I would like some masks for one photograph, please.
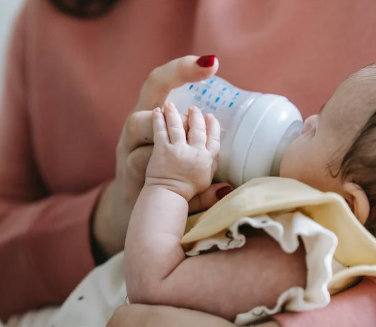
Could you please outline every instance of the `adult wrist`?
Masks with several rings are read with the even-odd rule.
[[[117,194],[117,184],[112,180],[103,191],[91,219],[91,235],[93,255],[96,257],[95,262],[102,263],[122,249],[123,244],[120,245],[120,241],[116,242],[116,234],[115,234],[117,219],[116,215],[118,215],[117,211],[120,210],[119,205],[116,204],[118,194]]]
[[[94,219],[94,215],[92,215],[89,222],[90,236],[90,243],[93,259],[95,263],[96,266],[100,265],[106,262],[109,258],[105,251],[96,239],[94,233],[94,228],[93,223]]]
[[[101,225],[102,219],[99,217],[106,211],[104,208],[108,200],[103,200],[108,197],[107,193],[110,188],[112,188],[112,182],[107,182],[104,186],[95,205],[91,216],[89,220],[89,224],[90,244],[93,257],[95,264],[99,265],[103,263],[108,260],[110,256],[109,256],[107,252],[104,248],[101,241],[99,236],[102,235],[97,231],[103,227],[102,226],[98,227],[98,225]]]

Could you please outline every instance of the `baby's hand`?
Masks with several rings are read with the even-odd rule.
[[[213,115],[206,115],[204,118],[200,110],[195,107],[190,108],[188,114],[188,131],[186,132],[183,126],[181,118],[174,104],[168,103],[164,108],[163,112],[158,108],[153,111],[153,119],[154,148],[146,173],[145,186],[156,185],[161,186],[179,194],[188,201],[197,194],[205,190],[210,186],[214,173],[217,168],[217,159],[220,146],[220,128],[219,123]]]

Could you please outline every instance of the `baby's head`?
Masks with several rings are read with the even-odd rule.
[[[374,235],[376,235],[376,221],[373,225],[372,218],[368,219],[372,208],[376,207],[376,64],[361,69],[342,82],[330,99],[321,109],[319,114],[307,118],[304,124],[302,135],[293,142],[285,153],[281,163],[280,176],[294,178],[324,192],[336,192],[344,197],[361,223],[365,224]]]

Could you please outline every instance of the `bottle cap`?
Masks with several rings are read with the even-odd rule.
[[[236,134],[233,143],[228,173],[228,180],[232,185],[237,186],[241,185],[250,180],[257,177],[269,176],[277,171],[279,174],[279,164],[284,151],[291,142],[300,134],[302,126],[302,118],[298,109],[286,98],[282,96],[271,94],[264,94],[252,102],[240,123]]]

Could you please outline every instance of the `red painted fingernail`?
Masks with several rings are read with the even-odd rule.
[[[214,55],[207,55],[205,56],[201,56],[201,57],[197,59],[196,63],[201,67],[205,68],[212,67],[214,65],[216,56]]]
[[[221,188],[216,191],[216,196],[218,200],[220,200],[230,193],[231,191],[232,193],[233,189],[231,186],[226,186]]]

